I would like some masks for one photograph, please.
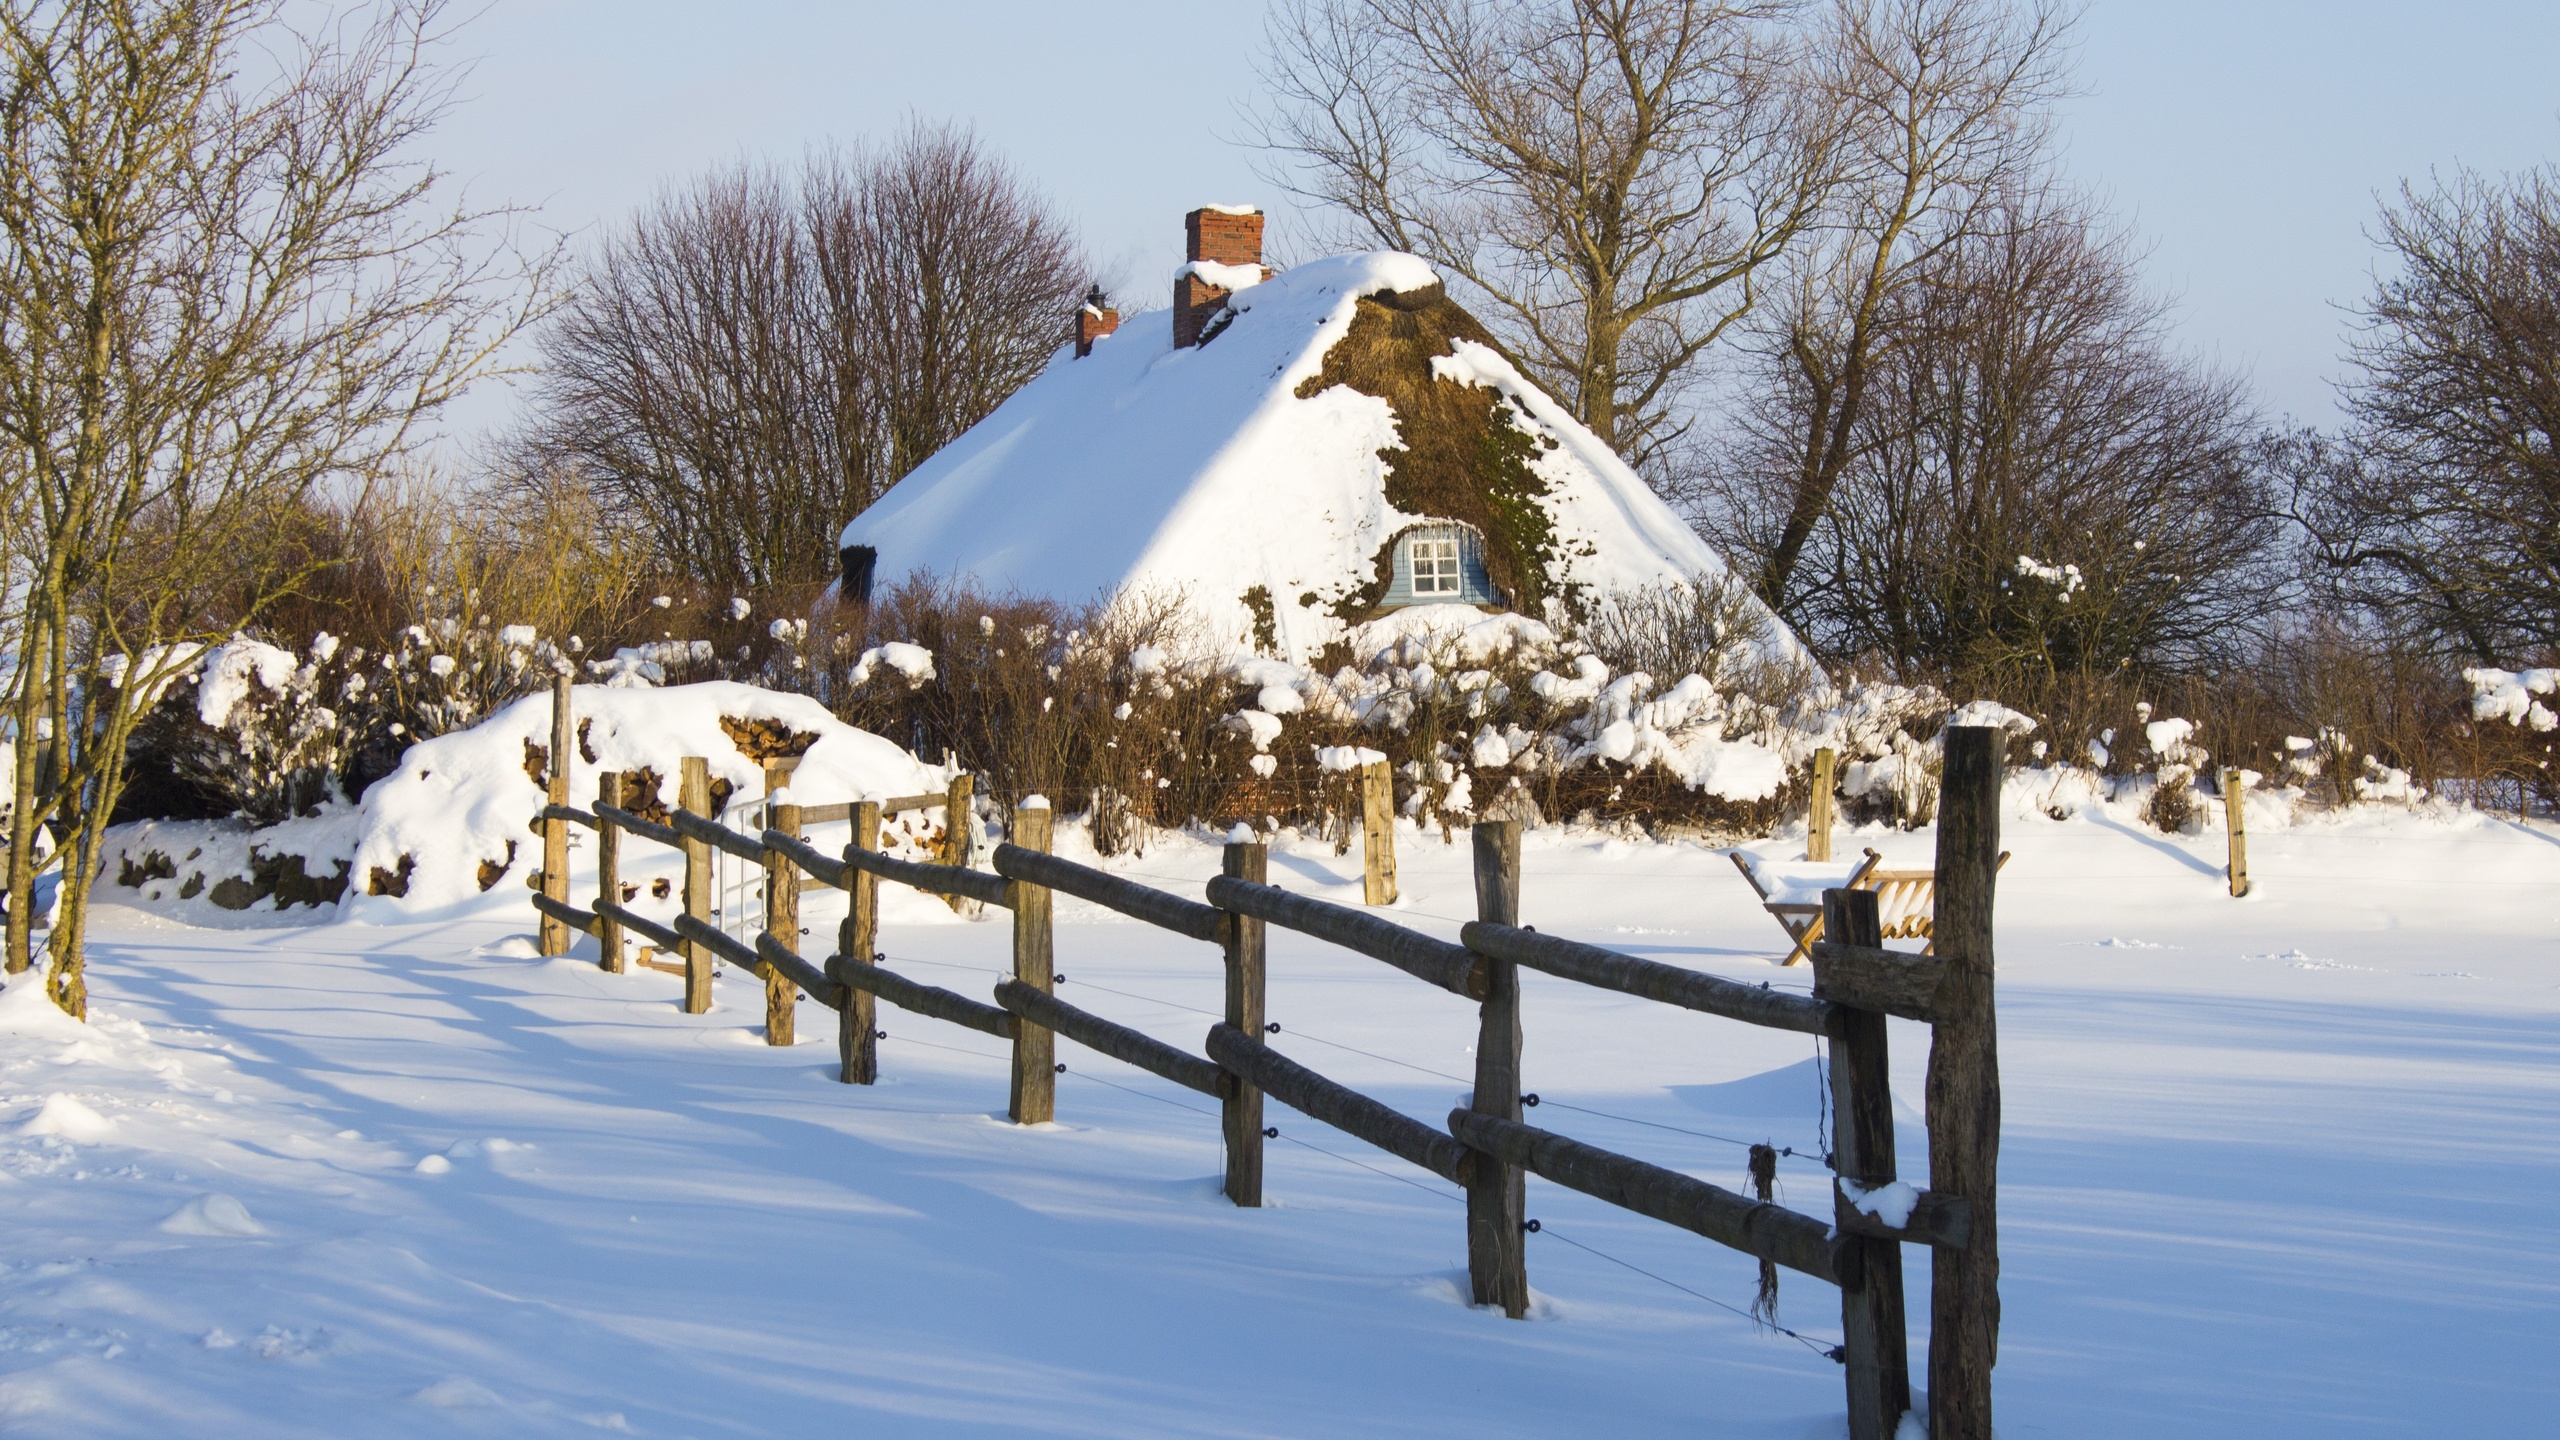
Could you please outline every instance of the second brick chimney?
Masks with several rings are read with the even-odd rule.
[[[1090,290],[1075,315],[1073,340],[1077,359],[1090,354],[1095,341],[1116,331],[1119,323],[1119,312],[1108,304],[1106,296],[1097,283]]]
[[[1233,291],[1270,273],[1262,263],[1263,215],[1251,207],[1211,205],[1196,209],[1185,216],[1187,261],[1176,277],[1174,293],[1174,344],[1178,349],[1199,344],[1206,323],[1218,312]],[[1249,268],[1257,273],[1249,279],[1228,272]]]

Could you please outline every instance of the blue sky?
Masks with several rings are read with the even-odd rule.
[[[1236,105],[1253,94],[1262,5],[1211,0],[1050,3],[731,0],[719,5],[652,0],[495,0],[459,32],[454,51],[477,60],[460,108],[436,140],[438,157],[482,196],[540,205],[549,224],[576,231],[616,222],[662,183],[741,156],[795,158],[808,147],[885,132],[911,114],[969,122],[1056,198],[1110,274],[1150,297],[1180,258],[1180,213],[1202,201],[1280,202],[1237,143]],[[2106,197],[2146,247],[2149,278],[2178,301],[2179,336],[2195,350],[2249,374],[2270,411],[2328,422],[2344,315],[2367,288],[2375,257],[2366,239],[2377,192],[2457,161],[2497,172],[2560,158],[2560,5],[2501,0],[2427,4],[2094,0],[2080,30],[2080,94],[2063,108],[2060,131],[2069,175]],[[475,420],[504,412],[495,395],[471,406]]]

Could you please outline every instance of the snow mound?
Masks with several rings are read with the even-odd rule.
[[[1552,651],[1558,638],[1549,626],[1513,613],[1488,614],[1468,604],[1431,604],[1405,607],[1353,628],[1346,637],[1352,653],[1366,662],[1415,664],[1431,658],[1477,665],[1517,652],[1533,655]]]
[[[498,1396],[484,1386],[465,1377],[450,1377],[424,1387],[413,1394],[411,1398],[421,1404],[440,1409],[472,1409],[495,1408],[502,1404]]]
[[[533,776],[535,752],[547,753],[551,728],[551,699],[539,694],[515,702],[475,727],[413,745],[395,772],[366,791],[364,836],[355,853],[347,914],[355,920],[397,914],[415,917],[469,903],[539,865],[529,825],[546,798]],[[948,784],[948,772],[921,763],[891,742],[846,725],[815,700],[731,682],[707,682],[661,690],[575,686],[570,700],[581,738],[568,775],[572,803],[590,803],[603,773],[649,771],[658,778],[655,796],[624,795],[624,806],[676,803],[683,757],[705,757],[714,787],[740,797],[762,796],[762,757],[742,750],[741,742],[758,733],[807,745],[790,787],[801,804],[820,804],[937,790]],[[522,895],[508,893],[504,902],[520,906]]]
[[[26,1038],[49,1038],[67,1041],[81,1041],[93,1035],[91,1029],[63,1012],[45,993],[41,969],[12,978],[0,993],[0,1034]]]
[[[17,1133],[28,1136],[50,1136],[81,1143],[95,1143],[111,1138],[115,1129],[115,1122],[68,1094],[56,1092],[47,1096],[36,1115],[21,1125]]]
[[[267,1235],[269,1230],[253,1218],[239,1199],[217,1192],[208,1192],[192,1199],[162,1222],[158,1228],[167,1233],[191,1236],[241,1238]]]

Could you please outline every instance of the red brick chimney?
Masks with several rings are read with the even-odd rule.
[[[1216,284],[1198,272],[1205,267],[1213,273],[1217,267],[1251,267],[1267,277],[1270,272],[1262,263],[1263,215],[1257,210],[1245,207],[1205,206],[1186,215],[1187,265],[1177,273],[1174,295],[1174,342],[1177,348],[1198,345],[1203,328],[1237,286]]]
[[[1107,303],[1107,298],[1097,283],[1089,291],[1074,318],[1074,341],[1076,358],[1083,358],[1091,353],[1094,341],[1115,332],[1119,323],[1119,312]]]

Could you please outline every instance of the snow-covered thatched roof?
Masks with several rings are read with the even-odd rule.
[[[1176,349],[1170,310],[1141,314],[1078,359],[1071,345],[992,415],[916,469],[844,530],[843,545],[875,547],[882,581],[918,572],[967,577],[988,589],[1078,599],[1130,591],[1179,592],[1221,640],[1248,641],[1261,609],[1283,654],[1306,657],[1378,609],[1387,585],[1388,552],[1405,529],[1434,520],[1462,520],[1483,536],[1484,567],[1508,604],[1533,614],[1548,600],[1723,574],[1724,564],[1610,449],[1521,374],[1476,321],[1446,297],[1431,267],[1412,255],[1385,251],[1306,263],[1234,294],[1200,346]]]

